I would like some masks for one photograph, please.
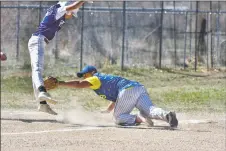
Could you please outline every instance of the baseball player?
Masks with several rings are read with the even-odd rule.
[[[68,87],[75,88],[90,88],[94,90],[96,94],[107,100],[111,101],[108,107],[104,112],[107,113],[111,112],[114,108],[114,114],[115,123],[119,125],[127,125],[129,126],[139,124],[143,122],[147,122],[151,127],[153,124],[152,119],[156,119],[165,121],[169,123],[171,127],[177,127],[178,121],[174,112],[169,112],[157,107],[153,105],[148,93],[143,85],[136,81],[129,80],[125,78],[118,76],[110,75],[97,72],[97,69],[93,66],[89,66],[84,67],[82,71],[77,73],[78,78],[84,78],[84,80],[78,81],[58,81],[58,86]],[[132,115],[131,113],[134,108],[136,108],[140,111],[140,115]]]
[[[84,3],[84,1],[70,2],[72,1],[68,2],[59,2],[48,9],[36,32],[32,34],[32,35],[28,43],[28,46],[30,54],[32,71],[32,79],[34,92],[36,100],[40,102],[38,109],[39,111],[46,112],[50,114],[56,115],[57,113],[53,111],[47,103],[47,102],[50,103],[55,104],[56,102],[57,101],[53,100],[49,93],[48,94],[45,87],[44,87],[42,74],[43,76],[44,60],[44,51],[46,44],[48,44],[54,37],[56,33],[60,30],[62,26],[65,22],[65,19],[69,19],[74,15],[76,15],[79,9]]]

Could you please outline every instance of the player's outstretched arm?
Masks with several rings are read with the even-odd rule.
[[[67,6],[66,7],[66,11],[71,11],[77,9],[78,9],[86,2],[84,1],[77,1],[72,4]]]
[[[59,81],[59,86],[63,87],[72,88],[88,88],[93,85],[91,84],[87,81],[83,80],[84,81],[79,81],[75,80],[73,81]]]

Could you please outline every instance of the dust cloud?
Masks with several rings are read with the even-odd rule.
[[[65,123],[78,125],[83,126],[103,126],[105,127],[110,126],[114,126],[114,122],[113,118],[112,113],[100,113],[100,111],[90,112],[91,111],[87,111],[83,108],[81,107],[77,107],[74,109],[72,109],[65,111],[61,114],[57,116],[57,121]]]

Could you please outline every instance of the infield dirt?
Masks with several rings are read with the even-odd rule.
[[[145,125],[141,125],[137,127],[115,127],[111,114],[101,114],[94,112],[73,111],[65,113],[61,113],[57,116],[48,115],[44,113],[26,110],[15,111],[3,110],[1,113],[1,147],[2,151],[39,151],[43,150],[50,151],[85,151],[83,150],[92,151],[122,151],[138,151],[136,150],[149,151],[151,150],[156,151],[198,151],[223,151],[226,149],[225,144],[225,114],[219,113],[213,114],[215,113],[178,113],[179,127],[174,130],[169,130],[167,123],[160,121],[155,121],[155,127],[148,127]]]

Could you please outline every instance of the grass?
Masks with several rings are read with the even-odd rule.
[[[142,83],[147,89],[154,104],[167,109],[184,110],[200,110],[221,111],[225,111],[226,85],[226,71],[216,72],[203,72],[199,71],[197,72],[186,70],[160,69],[154,68],[137,68],[125,69],[125,71],[121,71],[118,66],[106,66],[99,70],[105,73],[122,76],[132,80],[136,80]],[[1,79],[1,102],[2,108],[36,108],[36,104],[34,100],[31,78],[30,69],[15,69],[13,70],[7,70],[7,72],[1,71],[2,74]],[[49,92],[60,102],[56,107],[64,109],[69,108],[73,108],[80,104],[85,108],[89,110],[97,110],[106,106],[109,102],[97,96],[92,90],[86,89],[72,89],[63,88],[52,90]],[[46,68],[45,73],[45,77],[50,75],[58,77],[62,80],[66,80],[77,79],[74,74],[79,70],[73,67],[68,67],[60,65],[57,65]]]
[[[181,88],[179,89],[178,89],[171,91],[168,92],[163,95],[164,101],[169,102],[177,101],[178,102],[186,103],[191,104],[189,103],[194,103],[194,102],[199,104],[200,105],[206,103],[204,102],[208,102],[212,101],[212,98],[214,98],[214,100],[221,100],[221,99],[226,97],[226,93],[224,89],[223,88],[219,89],[213,88],[206,89],[202,88],[189,89],[185,88]]]

